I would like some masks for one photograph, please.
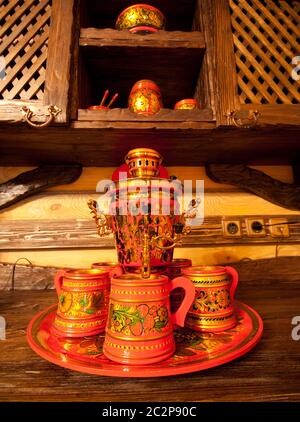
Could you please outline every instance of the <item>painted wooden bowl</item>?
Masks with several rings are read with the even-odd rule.
[[[94,106],[90,106],[89,105],[88,110],[109,110],[109,107],[99,105],[95,105]]]
[[[189,99],[184,99],[176,103],[174,109],[177,110],[189,110],[200,109],[200,106],[197,100],[191,98]]]
[[[162,98],[161,93],[159,88],[153,81],[149,80],[140,80],[134,84],[129,97],[128,103],[128,107],[130,111],[134,113],[146,115],[150,115],[158,113],[162,107]]]
[[[161,11],[154,7],[146,4],[137,4],[129,7],[124,10],[118,17],[116,23],[116,29],[121,30],[128,29],[132,32],[139,33],[143,33],[156,32],[159,30],[164,29],[166,24],[166,20],[164,16]]]

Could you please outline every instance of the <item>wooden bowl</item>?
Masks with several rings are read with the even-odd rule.
[[[109,108],[105,106],[95,105],[94,106],[90,106],[89,105],[88,110],[109,110]]]
[[[134,84],[129,96],[128,105],[129,110],[134,113],[139,114],[148,115],[152,115],[158,113],[163,106],[161,93],[159,87],[153,81],[149,80],[140,80]]]
[[[176,103],[174,107],[175,110],[189,110],[200,109],[200,106],[197,100],[190,98],[192,99],[184,99]]]
[[[118,17],[116,23],[116,29],[120,30],[127,29],[131,30],[135,29],[134,33],[139,33],[140,30],[142,34],[145,33],[145,27],[153,28],[157,31],[165,28],[166,20],[162,12],[156,8],[152,6],[145,4],[138,4],[127,7]],[[150,33],[154,31],[149,30]]]

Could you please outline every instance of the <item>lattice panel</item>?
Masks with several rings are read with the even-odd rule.
[[[229,0],[232,16],[232,23],[236,60],[240,101],[244,104],[298,104],[300,100],[300,82],[292,79],[292,70],[296,67],[292,63],[293,58],[300,55],[300,2],[296,1],[274,0]]]
[[[44,93],[44,87],[47,56],[47,49],[49,32],[51,9],[51,0],[0,0],[0,54],[2,67],[1,71],[0,90],[0,99],[11,100],[42,100]]]

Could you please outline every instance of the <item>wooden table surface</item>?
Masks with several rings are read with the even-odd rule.
[[[300,314],[300,284],[298,280],[273,280],[269,276],[267,281],[257,280],[240,283],[238,298],[256,309],[263,317],[265,326],[263,338],[256,348],[247,355],[226,365],[202,372],[173,377],[150,379],[123,379],[93,376],[79,373],[58,367],[43,360],[30,349],[25,339],[25,330],[31,318],[39,311],[55,302],[56,298],[54,291],[36,291],[2,292],[0,298],[0,314],[7,319],[7,340],[0,342],[0,401],[7,401],[137,401],[300,401],[300,341],[293,341],[291,337],[291,321],[293,317]]]

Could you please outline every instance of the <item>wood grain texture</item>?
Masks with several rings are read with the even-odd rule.
[[[63,111],[56,117],[56,123],[64,123],[68,121],[70,109],[69,97],[71,66],[72,44],[74,37],[73,13],[76,13],[74,7],[74,0],[52,0],[52,6],[51,23],[49,36],[48,57],[46,72],[46,76],[44,92],[44,104],[55,105]]]
[[[219,181],[221,183],[230,183],[262,197],[263,198],[273,203],[286,208],[298,210],[300,209],[300,186],[295,184],[286,184],[274,179],[260,171],[252,169],[243,165],[233,165],[209,164],[206,168],[208,176],[215,181]]]
[[[80,163],[84,166],[117,167],[123,162],[123,157],[132,148],[141,147],[157,148],[164,157],[164,165],[181,166],[184,162],[185,166],[197,166],[204,165],[208,162],[223,163],[280,164],[290,164],[300,152],[299,131],[293,128],[275,127],[267,127],[247,131],[235,128],[224,128],[216,130],[206,128],[191,130],[191,122],[187,122],[185,126],[178,125],[173,122],[166,123],[159,132],[156,128],[160,128],[159,122],[147,124],[148,128],[144,128],[144,122],[108,122],[97,128],[73,129],[79,124],[73,123],[70,128],[62,127],[49,127],[39,131],[21,126],[4,125],[0,127],[0,165],[25,166],[35,166],[41,164],[61,164]]]
[[[77,219],[71,220],[61,219],[59,220],[22,220],[0,221],[0,231],[1,235],[0,244],[0,251],[18,250],[20,251],[37,250],[86,249],[95,248],[99,249],[108,248],[114,248],[115,244],[113,235],[101,238],[97,235],[94,223],[91,218],[89,220]],[[239,222],[242,230],[241,237],[225,237],[222,222],[223,216],[206,217],[202,226],[193,228],[190,234],[183,239],[183,247],[202,247],[206,245],[246,245],[255,244],[259,245],[268,244],[277,244],[279,239],[273,237],[268,226],[270,217],[265,215],[253,216],[248,215],[243,217],[237,216],[230,216],[225,219]],[[289,237],[285,238],[280,238],[280,244],[300,244],[300,215],[293,216],[272,216],[272,218],[284,218],[289,224]],[[262,237],[249,237],[247,230],[246,218],[263,220],[265,225],[266,235]]]
[[[203,372],[159,379],[124,379],[99,377],[73,372],[53,365],[43,360],[32,351],[26,343],[25,330],[30,320],[35,314],[53,303],[57,300],[55,292],[13,292],[2,293],[0,297],[1,314],[7,319],[7,341],[1,342],[0,367],[1,385],[0,400],[5,401],[70,401],[150,401],[276,401],[300,401],[299,344],[291,339],[291,321],[294,316],[299,314],[299,258],[294,259],[247,264],[248,268],[243,270],[239,267],[241,278],[237,297],[256,309],[263,317],[265,326],[263,338],[256,348],[247,355],[226,365]]]
[[[24,259],[20,259],[18,264],[0,263],[0,290],[34,290],[54,290],[54,276],[61,266],[40,266],[27,264]],[[270,282],[273,280],[287,280],[298,282],[300,275],[300,260],[298,256],[290,257],[280,257],[271,259],[243,260],[239,262],[231,262],[230,265],[234,267],[239,273],[240,283],[259,283],[261,280],[261,272],[264,271],[264,278],[265,282]],[[229,263],[223,262],[219,263],[226,265]]]
[[[0,289],[9,290],[45,290],[54,288],[54,277],[58,269],[57,267],[45,267],[26,264],[23,263],[27,260],[20,258],[17,264],[0,263],[0,276],[1,280],[0,285]]]
[[[201,0],[201,12],[206,15],[204,22],[207,26],[206,32],[207,54],[210,55],[210,65],[213,69],[214,89],[217,126],[227,125],[228,121],[226,117],[226,113],[239,108],[239,102],[237,94],[237,87],[236,68],[232,30],[229,5],[228,0]]]
[[[189,32],[175,31],[158,31],[160,32],[145,35],[133,34],[126,30],[121,31],[112,29],[82,28],[80,32],[80,36],[79,45],[83,47],[104,47],[119,46],[135,48],[145,48],[149,47],[154,48],[165,48],[170,49],[174,48],[199,49],[205,49],[205,43],[203,33],[196,31]]]
[[[283,122],[288,125],[300,125],[300,105],[294,104],[286,104],[282,105],[280,104],[270,105],[266,104],[262,105],[258,104],[241,104],[241,110],[258,110],[260,114],[258,122],[259,125],[279,125],[283,123]]]
[[[105,122],[123,121],[124,122],[146,122],[152,126],[154,121],[162,123],[165,122],[208,122],[212,121],[212,111],[208,109],[194,110],[179,110],[161,109],[157,114],[149,116],[141,115],[133,113],[128,109],[123,109],[116,108],[109,110],[99,110],[78,109],[78,121]]]
[[[299,104],[300,94],[298,83],[290,76],[293,69],[292,62],[293,58],[299,50],[299,3],[283,1],[279,2],[272,0],[265,2],[258,0],[242,2],[230,0],[232,30],[235,47],[236,67],[239,89],[239,98],[241,103],[262,104],[262,112],[265,107],[268,113],[268,105],[278,105],[278,113],[281,118],[281,122],[290,120],[288,109],[284,112],[283,104]]]
[[[0,79],[0,100],[19,100],[38,101],[43,99],[43,88],[45,80],[45,72],[47,57],[47,47],[49,35],[49,24],[51,12],[51,3],[47,0],[37,4],[32,0],[28,0],[20,4],[12,3],[8,9],[4,9],[1,18],[1,26],[0,35],[1,41],[0,52],[5,64],[5,69],[1,70],[5,73],[5,77]]]
[[[112,174],[115,170],[115,167],[83,167],[81,177],[71,184],[48,188],[51,192],[55,191],[61,193],[67,191],[79,193],[84,191],[93,192],[99,180],[106,179],[110,179]],[[176,176],[180,181],[189,180],[204,180],[206,193],[214,191],[221,194],[225,191],[239,191],[239,189],[231,185],[221,184],[214,182],[206,175],[205,168],[204,166],[190,167],[178,166],[176,167],[169,167],[167,168],[169,175]],[[262,171],[272,177],[287,183],[293,183],[294,179],[292,166],[255,166],[256,169]],[[23,172],[28,171],[33,169],[33,167],[0,167],[0,183],[3,183]]]
[[[44,190],[51,186],[54,186],[60,184],[66,184],[71,183],[80,177],[82,170],[81,165],[75,165],[73,166],[45,166],[20,174],[16,177],[4,183],[0,184],[0,210],[7,207]]]
[[[256,244],[238,245],[214,245],[212,246],[206,245],[198,247],[175,247],[174,258],[191,258],[194,265],[221,265],[225,263],[228,265],[238,261],[245,261],[261,259],[271,259],[277,257],[300,257],[300,248],[299,244],[271,244],[259,245],[259,248]],[[53,249],[43,250],[25,250],[0,251],[0,262],[14,264],[21,258],[26,258],[33,264],[38,266],[76,268],[90,268],[92,263],[102,261],[117,261],[116,249],[102,249],[95,248],[91,249],[71,249],[57,250]],[[24,279],[22,284],[30,286],[30,279]]]
[[[193,24],[193,30],[202,31],[205,37],[206,45],[206,52],[204,56],[198,79],[197,86],[195,92],[195,97],[203,107],[211,108],[213,113],[213,119],[216,120],[216,108],[215,87],[216,81],[214,75],[214,45],[211,33],[211,25],[213,20],[212,15],[212,10],[207,7],[207,2],[201,0],[197,0],[196,5]]]
[[[79,193],[69,192],[50,192],[38,194],[31,198],[26,199],[19,204],[6,209],[2,210],[0,216],[1,221],[22,220],[45,220],[60,221],[65,219],[82,220],[90,220],[90,212],[86,202],[90,199],[98,199],[99,195],[95,194],[95,189],[89,192],[83,192]],[[277,206],[255,195],[238,191],[234,192],[223,190],[225,191],[207,191],[204,198],[205,217],[209,217],[218,215],[226,217],[233,216],[242,216],[256,215],[260,216],[265,215],[274,216],[278,215],[289,216],[300,215],[293,211]]]

